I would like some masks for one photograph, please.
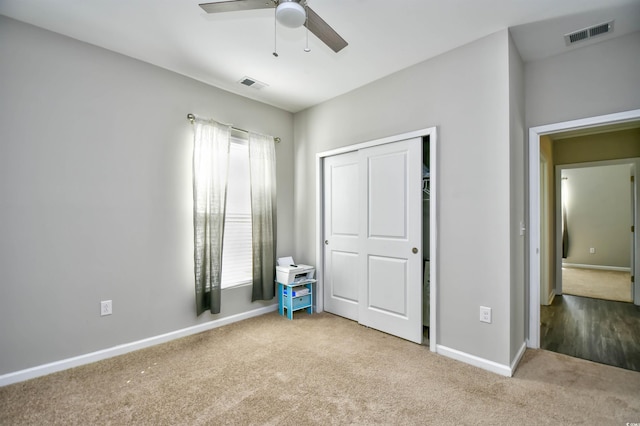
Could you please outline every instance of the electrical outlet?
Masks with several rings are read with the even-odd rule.
[[[480,306],[480,320],[481,322],[490,323],[492,322],[491,308],[482,306]]]
[[[101,301],[101,316],[111,315],[112,313],[112,300],[108,300],[104,301]]]
[[[590,248],[589,250],[590,254],[594,254],[596,253],[596,249],[594,248]]]

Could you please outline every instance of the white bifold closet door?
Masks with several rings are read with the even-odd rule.
[[[422,225],[421,197],[422,143],[420,137],[403,141],[380,145],[326,158],[324,162],[324,236],[325,240],[324,299],[325,310],[357,321],[362,324],[418,343],[422,342]]]

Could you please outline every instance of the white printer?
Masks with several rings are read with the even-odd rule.
[[[283,284],[290,284],[314,279],[315,269],[313,266],[300,264],[295,264],[291,257],[278,259],[278,266],[276,266],[276,282]]]

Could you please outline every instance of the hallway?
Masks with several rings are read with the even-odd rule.
[[[640,307],[629,303],[566,295],[556,296],[552,304],[540,307],[541,321],[541,348],[576,357],[640,372]]]

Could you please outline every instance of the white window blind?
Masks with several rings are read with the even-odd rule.
[[[230,158],[224,233],[221,287],[226,288],[252,282],[252,237],[249,160],[248,147],[247,141],[232,137],[230,148]]]

